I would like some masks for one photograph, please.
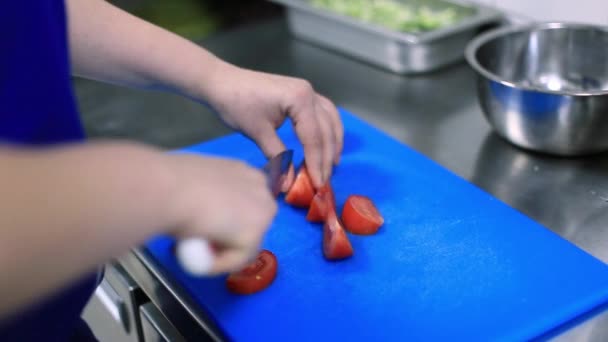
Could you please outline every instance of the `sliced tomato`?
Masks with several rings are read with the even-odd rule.
[[[323,228],[323,252],[325,257],[330,260],[335,260],[344,259],[352,256],[354,252],[351,244],[345,231],[336,215],[335,211],[330,211]]]
[[[350,195],[346,201],[342,213],[342,220],[346,229],[353,234],[368,235],[375,234],[384,222],[384,219],[372,201],[368,197],[360,195]]]
[[[276,277],[278,264],[276,257],[273,253],[267,250],[262,250],[254,261],[242,269],[229,275],[226,281],[227,288],[233,293],[246,295],[258,292],[268,287],[273,282]]]
[[[307,214],[307,220],[311,222],[324,222],[327,218],[327,216],[330,210],[335,212],[335,197],[332,189],[329,183],[318,190],[314,196]]]
[[[314,187],[306,167],[304,163],[300,168],[292,185],[285,197],[285,202],[292,205],[297,207],[308,208],[310,205],[315,193]]]
[[[329,200],[332,207],[335,211],[336,205],[335,195],[330,183],[328,182],[326,185],[321,188],[321,191],[327,192],[329,196]]]

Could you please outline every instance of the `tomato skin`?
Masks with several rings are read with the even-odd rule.
[[[345,231],[335,213],[336,212],[331,211],[328,216],[323,228],[323,252],[326,259],[331,260],[336,260],[345,259],[351,257],[354,253],[352,246]]]
[[[319,190],[314,196],[309,209],[306,219],[311,222],[325,222],[330,211],[335,211],[335,197],[333,191],[329,183],[320,188]]]
[[[271,252],[267,250],[262,250],[254,261],[247,265],[241,270],[231,273],[226,280],[226,285],[228,290],[236,294],[247,295],[261,291],[268,287],[273,282],[276,277],[278,265],[276,256]]]
[[[384,223],[384,219],[373,203],[370,198],[360,195],[350,195],[346,201],[342,213],[342,220],[346,229],[353,234],[364,235],[370,235],[375,234]]]
[[[335,195],[332,188],[330,183],[328,182],[326,185],[321,188],[321,191],[327,192],[329,196],[329,200],[331,204],[334,209],[336,208],[336,204]]]
[[[300,168],[290,188],[285,197],[285,202],[296,207],[307,208],[309,207],[315,194],[315,190],[308,172],[305,163]]]

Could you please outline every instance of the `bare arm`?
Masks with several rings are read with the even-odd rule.
[[[158,233],[166,233],[182,237],[204,237],[221,248],[214,262],[213,273],[226,272],[240,267],[256,252],[263,234],[268,227],[276,211],[276,204],[266,185],[265,177],[257,170],[235,161],[183,154],[176,155],[166,154],[144,146],[122,143],[100,143],[87,146],[83,145],[31,150],[0,147],[0,188],[3,194],[0,211],[0,318],[31,303],[66,285],[95,266],[126,251]]]
[[[289,117],[304,147],[307,165],[315,186],[320,187],[330,178],[333,164],[338,162],[343,143],[343,127],[336,108],[330,100],[315,92],[311,85],[304,80],[242,69],[223,61],[192,42],[144,21],[121,10],[102,0],[67,0],[68,8],[70,47],[74,74],[112,83],[134,87],[169,90],[209,105],[215,109],[226,124],[252,138],[269,158],[286,149],[274,131]]]
[[[161,155],[141,146],[113,144],[100,144],[95,146],[62,148],[44,151],[0,149],[0,185],[3,195],[0,211],[0,269],[2,276],[0,283],[0,316],[19,306],[30,302],[55,289],[91,269],[96,265],[140,242],[147,236],[173,224],[170,211],[173,185],[169,173],[162,169]]]
[[[204,237],[219,247],[212,272],[219,273],[238,269],[255,254],[262,238],[276,212],[276,204],[267,188],[264,176],[257,170],[235,161],[198,156],[169,155],[145,146],[122,143],[99,144],[29,150],[0,145],[0,188],[4,195],[0,204],[0,319],[68,284],[86,271],[140,243],[154,234],[164,232],[181,237]],[[281,147],[272,131],[273,125],[284,119],[284,111],[276,108],[293,102],[280,103],[285,85],[306,85],[301,81],[244,71],[221,61],[192,43],[129,15],[101,0],[67,0],[71,51],[75,74],[128,86],[171,90],[201,101],[210,99],[211,105],[226,112],[222,119],[249,134],[270,154]],[[245,93],[253,90],[269,95],[264,102],[252,105],[243,99],[237,109],[225,107],[225,103],[232,102],[234,91]],[[299,124],[309,134],[305,141],[320,141],[317,121],[306,118]],[[242,113],[268,113],[269,107],[276,116],[259,118]],[[217,74],[220,70],[231,81],[221,82]],[[242,83],[249,84],[246,88],[234,86]],[[307,107],[303,113],[316,113]],[[316,145],[318,159],[321,145]],[[317,96],[310,92],[304,96]],[[325,119],[325,134],[328,127]]]
[[[74,75],[131,87],[169,90],[201,100],[201,94],[206,93],[205,86],[211,86],[209,81],[213,78],[213,72],[225,63],[210,53],[191,42],[159,27],[138,18],[102,0],[67,0],[70,50]]]

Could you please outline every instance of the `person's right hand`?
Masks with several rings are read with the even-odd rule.
[[[262,172],[239,161],[209,157],[204,157],[186,154],[168,155],[176,183],[175,203],[174,212],[176,225],[172,233],[179,239],[192,238],[203,238],[217,248],[214,262],[211,273],[216,274],[234,271],[242,267],[257,255],[264,234],[269,227],[277,211],[277,204],[268,187],[265,176]]]
[[[269,159],[284,151],[286,147],[276,131],[288,118],[303,146],[306,165],[315,188],[320,188],[331,178],[333,166],[338,164],[343,149],[344,129],[340,114],[332,101],[317,92],[308,81],[301,79],[243,69],[217,59],[210,77],[202,85],[198,98],[208,103],[218,112],[219,116],[228,126],[239,131],[254,141]]]

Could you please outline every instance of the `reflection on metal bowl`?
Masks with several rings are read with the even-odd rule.
[[[478,93],[481,106],[488,121],[499,134],[514,144],[526,149],[564,156],[582,155],[608,150],[608,28],[580,24],[542,23],[496,29],[480,36],[470,43],[466,52],[467,60],[478,75]]]

